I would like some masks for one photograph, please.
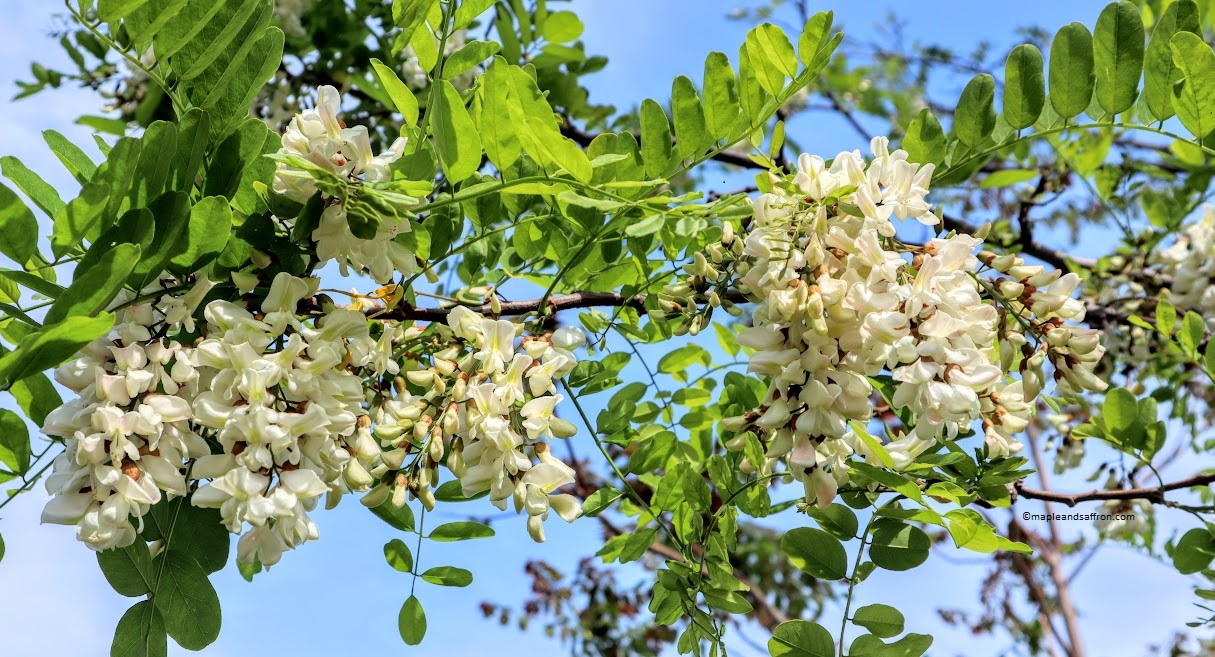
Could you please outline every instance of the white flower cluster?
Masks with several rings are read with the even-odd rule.
[[[363,385],[355,367],[376,375],[397,371],[385,357],[400,330],[387,326],[378,341],[371,338],[363,314],[338,308],[306,327],[294,312],[299,301],[315,293],[315,282],[279,273],[257,315],[228,301],[213,301],[205,307],[206,327],[195,326],[192,315],[212,285],[203,278],[185,296],[169,296],[123,309],[112,333],[83,350],[79,357],[57,369],[56,380],[80,394],[47,416],[44,433],[64,437],[66,446],[46,486],[55,495],[44,511],[43,521],[77,525],[79,538],[97,550],[130,545],[139,531],[130,518],[140,519],[164,494],[186,496],[192,482],[214,479],[192,495],[194,505],[220,508],[224,524],[236,534],[248,523],[254,528],[239,541],[238,556],[249,563],[256,554],[265,566],[276,563],[284,550],[317,537],[316,525],[306,515],[321,494],[367,489],[373,481],[367,471],[382,467],[363,404]],[[195,331],[199,327],[206,336],[190,348],[152,334],[154,329]],[[177,284],[167,276],[146,294]],[[204,436],[213,438],[223,450],[214,455]]]
[[[311,10],[312,0],[275,0],[274,7],[274,16],[279,22],[280,27],[288,37],[300,39],[307,37],[307,32],[302,23],[302,17]]]
[[[510,321],[488,319],[460,306],[451,311],[447,326],[436,327],[435,349],[429,356],[429,365],[406,370],[403,378],[424,392],[406,393],[384,403],[375,414],[375,434],[388,446],[408,453],[418,449],[413,477],[402,472],[393,483],[381,486],[363,499],[373,506],[391,495],[393,503],[400,507],[410,495],[419,498],[428,509],[435,505],[431,487],[437,484],[437,468],[441,460],[459,480],[466,498],[488,491],[490,501],[503,510],[512,498],[516,512],[526,511],[528,532],[536,542],[544,541],[543,522],[551,509],[568,522],[580,514],[580,503],[571,495],[553,493],[558,488],[574,482],[574,470],[553,456],[545,439],[566,438],[576,433],[573,425],[554,414],[563,396],[556,394],[556,382],[566,376],[577,363],[572,351],[585,344],[586,337],[578,328],[560,328],[550,336],[527,336],[516,342],[520,327]]]
[[[373,182],[392,180],[390,167],[404,152],[405,140],[399,137],[389,150],[373,156],[366,126],[346,127],[339,118],[342,97],[333,86],[321,86],[315,109],[304,110],[293,118],[283,136],[280,154],[298,156],[344,180]],[[409,275],[416,267],[416,255],[393,238],[412,229],[407,218],[382,215],[374,239],[360,239],[351,232],[346,207],[335,199],[327,199],[319,225],[311,234],[319,261],[337,260],[344,276],[352,269],[368,273],[379,283],[388,283],[398,271]],[[310,172],[280,161],[273,190],[299,203],[306,203],[319,189]]]
[[[940,223],[925,200],[934,166],[909,163],[905,151],[889,152],[885,137],[872,141],[873,159],[867,163],[858,151],[839,153],[829,168],[821,158],[803,155],[791,184],[761,197],[754,203],[754,220],[735,268],[741,289],[758,299],[753,326],[739,335],[739,343],[755,350],[748,369],[772,381],[759,409],[727,421],[728,430],[756,429],[765,439],[768,463],[752,465],[770,470],[782,458],[807,489],[807,497],[825,504],[848,474],[842,462],[853,450],[874,458],[848,425],[868,423],[874,414],[872,378],[889,372],[892,406],[915,414],[914,427],[901,427],[886,446],[899,470],[940,441],[953,440],[979,420],[984,427],[989,454],[1002,457],[1022,448],[1015,435],[1026,428],[1042,386],[1044,361],[1052,361],[1062,394],[1105,387],[1090,371],[1103,352],[1096,331],[1065,325],[1065,320],[1082,320],[1085,307],[1070,296],[1080,279],[1030,266],[1013,256],[972,255],[982,240],[958,234],[935,238],[921,247],[901,244],[892,219],[913,218],[926,226]],[[978,277],[983,265],[1008,275],[989,282]],[[1020,380],[1007,375],[1019,366]]]
[[[1166,249],[1153,252],[1152,257],[1153,264],[1160,266],[1163,274],[1170,276],[1172,280],[1170,301],[1182,311],[1194,311],[1203,316],[1211,328],[1215,329],[1215,242],[1215,205],[1204,205],[1203,216],[1199,220],[1184,227],[1175,243]]]
[[[76,525],[78,538],[94,550],[130,545],[142,527],[142,517],[165,495],[186,495],[186,461],[209,454],[207,443],[188,423],[192,415],[191,401],[200,383],[190,347],[153,335],[152,328],[165,325],[194,331],[191,315],[212,286],[202,278],[186,294],[128,306],[116,312],[117,322],[108,334],[85,347],[75,359],[57,368],[54,379],[79,395],[48,414],[42,431],[64,439],[65,450],[57,457],[45,485],[53,497],[43,511],[42,522]],[[177,286],[179,281],[165,275],[143,292],[149,294]],[[114,301],[113,308],[131,301],[134,296],[125,292]]]
[[[255,554],[264,565],[276,564],[284,550],[317,538],[317,528],[306,512],[315,507],[321,494],[367,490],[373,481],[370,471],[386,472],[378,445],[371,437],[364,407],[363,373],[375,377],[386,372],[384,360],[375,355],[390,350],[398,332],[387,326],[378,341],[370,336],[366,316],[353,310],[335,309],[316,320],[313,326],[304,325],[295,313],[298,302],[315,294],[317,279],[300,279],[281,272],[274,280],[258,315],[230,301],[214,301],[206,307],[207,337],[196,346],[193,359],[206,378],[194,403],[194,422],[211,432],[222,452],[199,458],[191,473],[195,479],[213,479],[192,496],[193,505],[220,508],[224,523],[232,533],[241,533],[245,522],[253,527],[238,543],[238,559],[251,563]]]

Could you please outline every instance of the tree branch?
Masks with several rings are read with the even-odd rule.
[[[647,294],[642,294],[626,297],[614,292],[594,292],[581,291],[566,294],[548,296],[547,306],[550,312],[579,308],[628,306],[643,312]],[[445,321],[453,308],[416,308],[406,303],[387,309],[375,308],[365,311],[369,318],[391,320]],[[498,316],[518,316],[540,311],[543,299],[523,300],[525,301],[502,302],[496,308],[487,303],[479,306],[464,306],[478,314]],[[742,293],[732,289],[724,297],[734,303],[744,303],[748,301]]]
[[[1071,507],[1083,502],[1093,501],[1142,499],[1154,503],[1163,503],[1165,492],[1215,483],[1215,473],[1205,473],[1160,486],[1113,490],[1094,490],[1086,493],[1064,494],[1051,491],[1026,488],[1020,482],[1014,485],[1019,496],[1027,498],[1061,503]]]

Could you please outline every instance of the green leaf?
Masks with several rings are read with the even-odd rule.
[[[1004,169],[994,172],[986,176],[979,184],[979,189],[992,189],[1006,187],[1031,180],[1041,175],[1039,171],[1028,169]]]
[[[585,28],[581,20],[571,11],[559,11],[551,14],[546,18],[541,29],[542,36],[551,43],[567,43],[577,40],[582,34]]]
[[[647,176],[654,178],[664,178],[670,174],[677,165],[673,153],[671,131],[666,113],[656,101],[646,98],[641,104],[641,150]]]
[[[462,181],[477,171],[481,164],[482,147],[480,139],[469,114],[459,93],[450,82],[440,79],[432,88],[434,112],[430,122],[434,133],[436,148],[446,176],[453,183]]]
[[[182,647],[189,650],[200,650],[213,643],[218,636],[221,624],[220,604],[215,590],[207,578],[207,574],[194,558],[186,554],[169,550],[157,556],[153,561],[153,572],[159,570],[160,576],[153,600],[164,619],[164,625],[169,635]]]
[[[23,476],[30,468],[31,450],[30,440],[27,426],[20,416],[11,410],[0,408],[0,462],[6,465],[11,471]]]
[[[1177,342],[1190,357],[1196,356],[1198,347],[1203,342],[1206,332],[1206,324],[1202,316],[1193,311],[1187,311],[1183,319],[1177,335]]]
[[[1099,16],[1094,33],[1094,58],[1096,74],[1096,98],[1099,105],[1109,114],[1118,114],[1131,108],[1137,97],[1139,80],[1143,69],[1145,46],[1145,28],[1138,9],[1133,3],[1124,0],[1109,4]]]
[[[166,549],[176,559],[193,559],[207,573],[217,572],[226,565],[231,543],[231,536],[222,524],[220,510],[197,507],[188,502],[163,498],[161,502],[152,507],[151,513],[144,516],[144,530],[140,537],[147,541],[162,540],[171,532],[173,540],[168,542]]]
[[[809,67],[815,62],[815,56],[829,43],[831,36],[831,29],[833,21],[833,11],[815,13],[806,23],[798,41],[798,55],[801,62],[804,66]]]
[[[702,591],[708,606],[734,614],[745,614],[752,611],[752,606],[739,592],[710,587],[706,587]]]
[[[446,59],[443,68],[443,76],[450,79],[456,77],[492,57],[500,50],[499,43],[474,40],[468,42],[459,50]]]
[[[146,3],[149,0],[98,0],[97,5],[98,15],[106,22],[115,22],[126,16]]]
[[[177,129],[175,123],[164,121],[157,121],[149,125],[141,139],[138,163],[128,193],[131,208],[147,207],[149,203],[163,192],[170,175],[177,148]]]
[[[64,289],[60,286],[37,275],[21,271],[0,269],[0,276],[13,282],[28,288],[50,299],[54,299],[63,293]]]
[[[677,76],[673,82],[672,91],[672,113],[676,146],[679,158],[683,159],[703,154],[713,140],[709,135],[704,112],[695,87],[691,80],[684,76]]]
[[[937,117],[927,108],[922,108],[910,124],[903,139],[902,148],[908,152],[908,161],[922,164],[931,163],[939,166],[944,160],[947,150],[947,142],[945,134]]]
[[[412,572],[414,563],[412,554],[404,542],[399,539],[393,539],[384,545],[383,549],[385,558],[388,564],[398,571],[404,573],[408,573]]]
[[[1023,44],[1014,48],[1007,58],[1003,102],[1003,108],[1005,119],[1014,130],[1020,130],[1032,126],[1037,120],[1045,104],[1045,84],[1043,70],[1043,58],[1040,51],[1032,44]]]
[[[0,172],[9,179],[37,206],[50,218],[54,217],[67,206],[61,199],[55,189],[13,156],[0,157]]]
[[[45,323],[54,324],[73,316],[92,316],[106,308],[122,289],[128,277],[139,262],[141,250],[136,244],[120,244],[105,252],[96,263],[86,269],[77,268],[72,283],[56,300],[47,313]]]
[[[847,556],[843,546],[839,540],[824,531],[811,528],[802,527],[790,530],[782,538],[780,544],[782,551],[795,567],[817,578],[827,580],[839,580],[847,577]]]
[[[889,469],[894,469],[894,462],[893,458],[889,452],[881,442],[868,433],[865,427],[858,422],[851,422],[850,425],[856,435],[860,438],[862,442],[876,457],[883,466]]]
[[[202,199],[191,208],[184,243],[179,248],[179,252],[171,258],[171,262],[175,270],[187,273],[199,271],[219,255],[226,245],[233,228],[233,217],[228,199],[220,196],[210,196]]]
[[[168,637],[163,616],[150,600],[144,600],[137,603],[127,610],[118,622],[110,652],[111,657],[168,657]]]
[[[461,568],[450,566],[431,567],[420,576],[424,581],[441,586],[464,587],[468,586],[473,580],[472,574],[467,570]]]
[[[770,23],[764,23],[752,29],[746,37],[745,47],[752,63],[756,66],[754,72],[762,88],[770,94],[777,95],[782,91],[786,77],[791,78],[797,76],[798,66],[797,55],[791,42],[780,28]]]
[[[875,523],[869,555],[870,559],[879,567],[894,571],[904,571],[918,566],[927,560],[931,541],[927,534],[916,527],[895,521],[880,520]]]
[[[854,512],[846,506],[838,503],[834,503],[824,508],[820,508],[816,505],[810,505],[807,509],[807,514],[818,522],[821,528],[839,540],[846,541],[856,538],[859,527],[859,522]]]
[[[972,148],[976,148],[992,134],[996,123],[996,116],[993,103],[995,90],[994,78],[987,74],[979,74],[974,77],[963,90],[955,112],[953,130],[959,141]]]
[[[1178,32],[1170,43],[1174,61],[1184,80],[1173,88],[1173,106],[1181,123],[1200,140],[1215,130],[1215,51],[1199,36],[1190,32]]]
[[[178,125],[177,152],[172,162],[169,189],[180,191],[189,191],[195,183],[196,175],[202,164],[210,134],[210,121],[206,113],[198,108],[192,108],[180,118]]]
[[[39,426],[45,425],[45,418],[53,410],[62,404],[62,400],[57,390],[45,374],[38,373],[15,382],[10,390],[21,409],[32,422]]]
[[[794,620],[780,623],[768,642],[769,653],[774,657],[835,657],[835,642],[830,632],[818,624],[802,620]]]
[[[1163,297],[1158,300],[1155,311],[1156,325],[1157,330],[1166,336],[1171,336],[1174,330],[1176,321],[1176,310],[1172,303],[1166,298]]]
[[[704,98],[703,111],[707,130],[715,142],[730,135],[737,124],[740,111],[738,92],[735,77],[727,55],[716,51],[710,53],[705,61],[703,91]]]
[[[1087,109],[1092,101],[1095,77],[1093,43],[1092,35],[1086,26],[1074,21],[1060,29],[1051,44],[1049,70],[1050,102],[1055,111],[1065,119],[1079,115]]]
[[[739,65],[737,85],[740,102],[745,117],[752,122],[758,121],[764,113],[764,107],[768,97],[757,77],[756,64],[754,64],[745,44],[739,50]]]
[[[450,542],[492,537],[496,534],[490,526],[478,522],[463,521],[444,524],[433,530],[426,538],[439,542]]]
[[[1144,435],[1144,428],[1139,419],[1139,408],[1134,394],[1124,388],[1111,388],[1107,393],[1102,406],[1102,415],[1107,432],[1121,445],[1133,448],[1142,447]]]
[[[174,191],[162,194],[148,206],[155,219],[155,228],[151,246],[144,252],[142,258],[132,271],[136,288],[140,289],[161,273],[173,258],[183,253],[188,243],[190,224],[190,205],[187,193]]]
[[[63,212],[56,216],[53,224],[51,240],[52,254],[57,258],[62,256],[81,243],[82,239],[90,232],[102,217],[110,198],[110,190],[107,184],[100,182],[85,183],[79,195],[68,204]]]
[[[876,636],[884,638],[890,638],[902,634],[904,627],[904,615],[893,607],[881,604],[872,604],[857,609],[851,620],[854,624],[864,628]]]
[[[1206,569],[1215,557],[1215,542],[1210,531],[1204,528],[1195,528],[1186,532],[1173,548],[1172,557],[1174,565],[1181,574],[1192,574]]]
[[[454,18],[454,29],[458,30],[465,27],[495,4],[495,0],[465,0],[459,4],[456,10]]]
[[[95,317],[71,317],[56,325],[44,327],[42,331],[26,336],[16,349],[0,357],[0,390],[7,389],[16,381],[33,374],[55,367],[72,357],[81,348],[107,332],[113,326],[114,316],[109,313],[102,313]]]
[[[1164,121],[1176,114],[1172,102],[1172,89],[1182,78],[1182,72],[1174,63],[1171,41],[1174,35],[1180,32],[1200,33],[1198,5],[1192,0],[1177,0],[1170,3],[1152,30],[1144,61],[1144,82],[1142,96],[1150,112],[1157,120]]]
[[[273,160],[261,156],[279,151],[280,143],[278,136],[270,131],[264,122],[258,119],[250,118],[239,126],[237,130],[224,139],[215,150],[209,163],[205,183],[204,196],[223,196],[229,199],[234,210],[244,215],[253,215],[264,205],[253,188],[253,183],[258,180],[269,186],[273,180],[276,164]]]
[[[424,610],[420,602],[415,596],[411,595],[402,606],[398,616],[398,627],[401,637],[407,645],[414,646],[420,644],[426,632],[427,624]]]
[[[595,491],[587,497],[582,506],[582,517],[594,517],[610,506],[617,500],[621,498],[623,494],[619,489],[608,486]]]
[[[370,509],[372,513],[383,520],[391,526],[398,530],[411,533],[415,531],[415,523],[414,514],[408,504],[398,508],[390,503],[386,502]]]
[[[42,134],[46,143],[77,181],[82,184],[92,178],[97,169],[97,165],[76,145],[59,132],[52,130],[45,130]]]
[[[426,19],[432,8],[439,0],[393,0],[392,7],[392,18],[395,25],[402,28],[401,38],[408,43],[414,32]]]
[[[849,647],[848,657],[919,657],[925,653],[934,641],[931,636],[911,633],[892,643],[886,644],[874,634],[868,634],[857,637]]]
[[[129,597],[141,597],[152,591],[153,581],[151,558],[147,544],[141,541],[137,541],[130,546],[105,550],[97,553],[97,559],[103,574],[113,589],[121,595]]]
[[[38,228],[37,221],[34,215],[16,193],[4,185],[0,183],[0,252],[18,264],[25,264],[37,250]]]
[[[708,365],[711,361],[709,353],[701,346],[693,344],[688,344],[669,352],[660,358],[657,366],[660,373],[669,374],[682,372],[694,364]]]
[[[915,482],[908,479],[899,474],[878,468],[863,461],[854,460],[849,462],[850,469],[878,483],[911,499],[923,504],[923,496]]]

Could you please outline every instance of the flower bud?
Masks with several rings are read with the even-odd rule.
[[[360,498],[360,502],[365,506],[369,508],[374,508],[387,501],[392,492],[388,485],[381,483],[374,487]]]

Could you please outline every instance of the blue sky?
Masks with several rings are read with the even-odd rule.
[[[214,578],[224,608],[224,628],[218,642],[205,653],[214,657],[245,655],[270,648],[281,655],[406,654],[395,629],[397,610],[409,591],[410,578],[392,570],[382,560],[381,545],[395,533],[350,499],[337,511],[315,513],[322,539],[289,554],[271,571],[246,584],[231,565]],[[115,623],[131,602],[110,591],[88,550],[76,542],[69,528],[37,524],[45,498],[40,488],[6,507],[0,526],[8,549],[0,569],[0,624],[6,628],[6,655],[106,655]],[[432,655],[491,653],[498,657],[559,654],[561,647],[538,632],[523,633],[482,620],[476,606],[483,599],[512,605],[527,597],[523,561],[540,557],[568,573],[599,541],[599,526],[592,521],[547,523],[548,542],[537,547],[525,534],[522,518],[496,520],[497,537],[487,540],[423,546],[422,565],[456,565],[473,570],[477,580],[468,590],[419,585],[430,627],[426,642],[409,654]],[[684,73],[697,80],[709,50],[735,52],[749,26],[724,19],[733,3],[686,0],[598,0],[573,3],[588,27],[584,37],[588,52],[608,55],[613,65],[587,80],[595,100],[627,107],[647,96],[665,99],[673,77]],[[1195,613],[1183,578],[1171,569],[1118,546],[1110,546],[1095,558],[1076,581],[1074,594],[1085,612],[1081,624],[1091,654],[1113,657],[1140,655],[1147,644],[1161,641]],[[89,131],[71,123],[77,115],[95,112],[98,98],[88,91],[64,89],[12,104],[13,79],[26,79],[31,58],[66,69],[71,66],[46,34],[59,3],[10,2],[0,27],[0,152],[17,155],[67,194],[75,194],[75,184],[41,142],[40,131],[55,128],[79,144],[91,144]],[[1024,0],[1014,5],[968,1],[881,2],[852,0],[835,4],[813,2],[813,9],[835,9],[837,25],[865,40],[878,38],[873,26],[893,10],[907,19],[907,39],[942,43],[965,50],[982,38],[1002,47],[1015,43],[1014,26],[1033,23],[1054,29],[1073,20],[1092,25],[1104,3],[1097,0]],[[859,589],[859,604],[882,602],[899,606],[908,616],[907,630],[937,635],[932,655],[995,655],[997,644],[942,625],[935,608],[975,608],[984,561],[969,554],[934,555],[927,566],[907,573],[878,573]],[[838,119],[820,115],[796,139],[822,155],[867,146]],[[1138,602],[1134,623],[1125,622],[1128,597]],[[579,453],[588,453],[588,440],[575,438]],[[1081,532],[1088,528],[1078,522],[1064,529]],[[483,504],[473,512],[488,514],[496,510]],[[1091,485],[1064,480],[1079,491]],[[741,646],[735,654],[754,654]]]

